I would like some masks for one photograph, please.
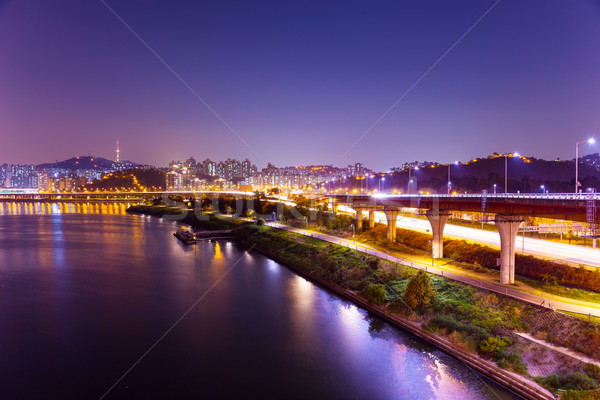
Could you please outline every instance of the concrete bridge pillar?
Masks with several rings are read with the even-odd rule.
[[[426,211],[426,215],[431,225],[433,237],[432,242],[432,258],[443,258],[443,231],[446,223],[451,214],[450,212],[442,210],[436,209],[431,209]]]
[[[518,229],[524,220],[522,217],[514,215],[497,214],[495,218],[495,223],[500,235],[501,250],[500,255],[500,284],[510,284],[514,283],[515,267],[515,243]]]
[[[375,211],[374,209],[370,209],[369,212],[369,228],[373,228],[375,225]]]
[[[391,208],[387,207],[383,210],[386,217],[388,229],[388,233],[387,237],[392,241],[396,241],[396,224],[397,218],[399,214],[399,208]]]
[[[338,204],[332,201],[330,201],[328,205],[330,207],[328,207],[333,213],[335,216],[338,212]]]
[[[356,225],[356,231],[358,231],[362,229],[362,212],[366,210],[365,208],[359,207],[355,207],[353,208],[356,212],[356,222],[355,227]]]

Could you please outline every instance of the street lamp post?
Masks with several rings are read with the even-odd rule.
[[[505,185],[504,184],[505,188],[505,194],[507,194],[507,154],[505,154]]]
[[[410,193],[410,188],[413,181],[411,177],[412,166],[409,166],[409,177],[408,187],[407,189],[409,195]],[[420,168],[417,166],[415,166],[414,169],[417,170]]]
[[[507,180],[508,182],[507,175],[507,159],[509,154],[511,154],[512,153],[507,153],[504,155],[505,159],[505,194],[507,194]],[[513,155],[519,157],[519,154],[515,152]]]
[[[451,164],[448,164],[448,177],[447,188],[447,192],[448,196],[450,194],[451,180]]]
[[[576,195],[579,192],[578,188],[579,184],[578,177],[578,148],[579,144],[586,143],[592,144],[596,142],[594,138],[590,138],[590,139],[584,141],[576,142],[576,152],[575,165],[576,169],[575,180],[575,191]]]
[[[448,179],[447,188],[447,192],[448,196],[450,194],[451,184],[451,165],[453,164],[448,164]],[[458,161],[456,161],[455,160],[454,165],[458,165]]]
[[[497,185],[495,182],[493,185],[494,194],[498,193],[497,192]]]

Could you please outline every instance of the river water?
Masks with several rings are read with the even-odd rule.
[[[375,399],[516,399],[512,394],[443,353],[305,279],[281,265],[230,240],[204,241],[195,246],[184,246],[173,236],[176,223],[150,217],[124,214],[127,204],[38,204],[0,203],[0,399],[201,399],[224,398]]]

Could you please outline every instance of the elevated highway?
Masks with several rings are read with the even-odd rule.
[[[530,216],[585,222],[589,222],[587,212],[590,206],[596,207],[600,206],[600,197],[595,193],[583,193],[581,194],[474,194],[450,195],[327,195],[333,204],[344,204],[353,207],[374,207],[379,210],[390,209],[414,208],[427,210],[436,209],[450,211],[477,212],[495,214]],[[600,223],[600,215],[595,214],[595,224]]]
[[[550,218],[589,223],[596,243],[596,228],[600,222],[600,216],[597,211],[600,201],[596,193],[568,194],[485,194],[445,195],[328,195],[327,199],[334,211],[342,204],[356,211],[356,229],[362,228],[363,213],[368,212],[370,227],[375,224],[375,211],[383,212],[388,226],[388,238],[393,241],[396,236],[397,217],[408,209],[417,209],[424,213],[429,221],[432,233],[432,257],[443,258],[443,236],[445,224],[453,211],[464,212],[477,212],[494,221],[499,232],[501,253],[499,261],[501,284],[514,283],[516,236],[519,228],[526,216]]]

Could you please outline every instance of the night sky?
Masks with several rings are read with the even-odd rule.
[[[339,167],[359,161],[376,170],[386,170],[405,161],[424,160],[447,162],[512,151],[541,158],[574,158],[575,142],[600,135],[600,1],[507,0],[370,2],[328,1],[239,2],[137,1],[97,0],[0,0],[0,163],[42,163],[90,153],[112,159],[118,138],[123,159],[163,166],[171,160],[249,158],[259,165],[333,164]],[[396,106],[355,146],[350,148],[402,96]],[[405,94],[472,26],[471,30],[409,92]],[[600,151],[597,145],[580,147],[581,154]],[[131,32],[109,7],[140,37]]]

